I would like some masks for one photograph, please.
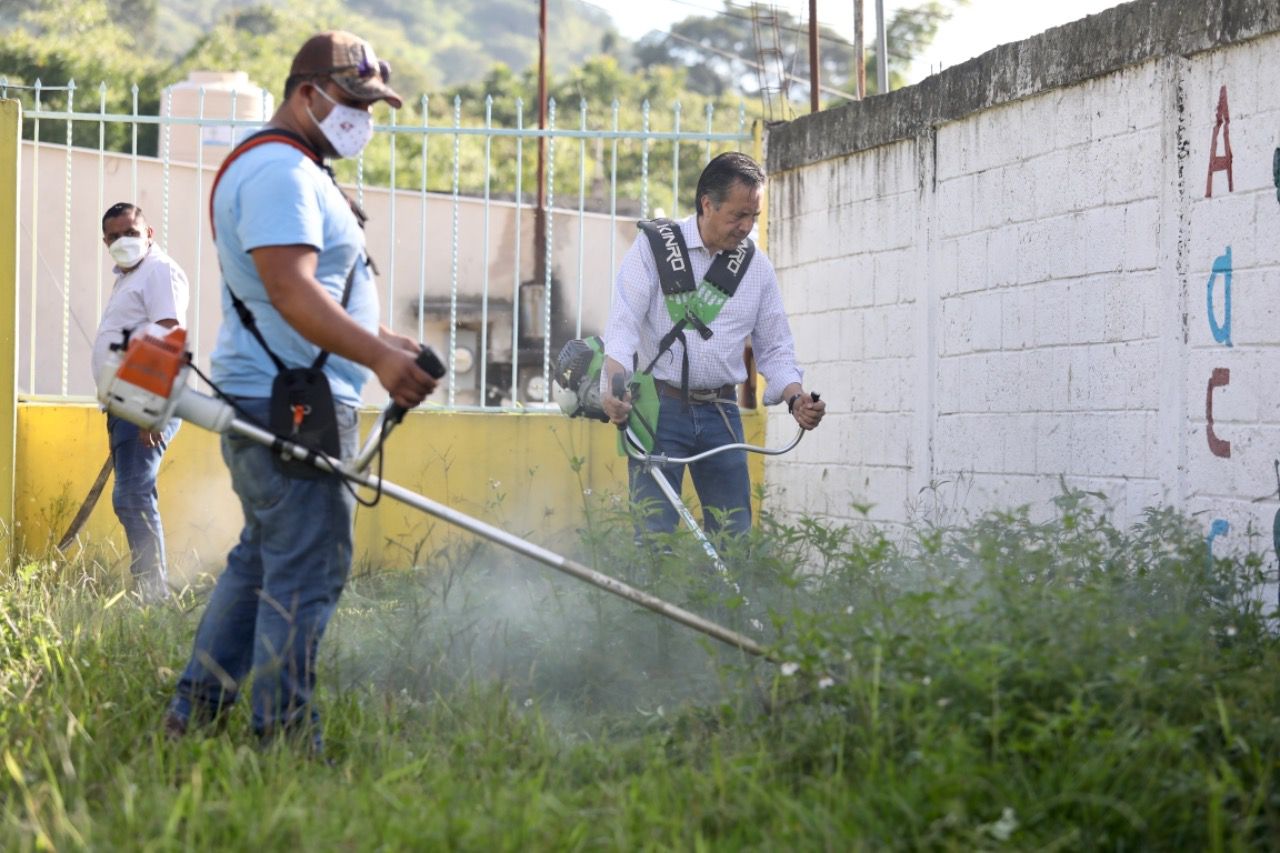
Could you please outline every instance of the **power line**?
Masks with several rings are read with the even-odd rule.
[[[670,30],[655,27],[652,31],[661,33],[668,37],[685,43],[697,49],[713,53],[732,60],[739,61],[753,68],[758,68],[759,64],[747,59],[740,55],[724,51],[678,34]],[[751,18],[722,10],[714,11],[686,0],[669,0],[675,3],[708,12],[715,16],[723,16],[751,22]],[[850,100],[857,100],[856,96],[851,95],[845,91],[819,84],[819,91]],[[819,37],[850,47],[852,43],[838,36],[823,36],[819,33]],[[807,29],[779,25],[779,28],[793,33],[807,33]],[[606,8],[588,0],[577,0],[581,3],[608,12]],[[789,79],[810,85],[811,80],[786,74]],[[743,8],[729,3],[725,4],[734,8]],[[891,51],[890,55],[901,57]]]
[[[748,15],[735,14],[723,8],[716,10],[711,9],[688,0],[668,0],[673,3],[704,11],[711,15],[731,18],[750,22],[752,19]],[[822,26],[831,29],[820,21],[819,39],[849,47],[853,46],[851,42],[833,31],[831,35],[824,35],[821,31]],[[804,34],[808,32],[807,28],[790,26],[779,24],[779,29],[795,33]],[[749,12],[750,8],[726,1],[725,7]],[[784,9],[783,12],[798,20],[790,11]]]
[[[724,8],[713,9],[685,0],[669,0],[669,2],[706,12],[709,17],[724,17],[749,22],[753,21],[749,16],[728,12]],[[818,38],[848,47],[853,47],[852,43],[838,34],[824,35],[820,29]],[[779,29],[795,33],[803,34],[807,33],[807,28],[793,27],[779,24]],[[583,4],[596,8],[610,14],[608,9],[588,0],[577,0]],[[731,8],[749,11],[749,8],[729,3],[725,4]],[[671,35],[669,30],[654,27],[653,31]]]
[[[685,42],[701,50],[707,51],[733,60],[739,61],[752,68],[759,68],[760,64],[739,55],[703,44],[696,41],[669,31],[663,31],[672,38]],[[847,92],[820,84],[818,90],[852,101],[857,100],[856,96],[852,95]],[[811,80],[795,76],[784,72],[785,76],[791,80],[811,85]]]

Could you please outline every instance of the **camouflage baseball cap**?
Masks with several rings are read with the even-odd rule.
[[[352,97],[364,101],[386,100],[394,109],[402,107],[402,98],[388,85],[392,70],[386,61],[378,59],[372,47],[368,42],[349,32],[335,31],[315,35],[306,41],[294,57],[290,71],[290,77],[307,78],[326,76]]]

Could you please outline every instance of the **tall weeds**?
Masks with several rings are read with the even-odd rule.
[[[902,537],[819,523],[766,518],[751,539],[721,549],[735,576],[726,584],[686,535],[637,543],[618,502],[597,498],[575,549],[599,567],[751,633],[782,657],[781,667],[750,660],[610,597],[461,538],[401,573],[361,567],[326,640],[321,696],[331,763],[310,762],[286,745],[259,750],[241,707],[226,730],[168,743],[157,733],[161,712],[201,610],[202,587],[185,591],[174,607],[140,608],[104,560],[32,560],[9,567],[0,583],[0,846],[5,849],[258,848],[348,849],[657,847],[884,848],[1269,848],[1280,835],[1280,664],[1270,613],[1255,595],[1268,562],[1260,554],[1211,559],[1195,526],[1172,512],[1153,509],[1132,529],[1117,529],[1090,495],[1065,491],[1048,521],[1017,510],[948,526],[920,523]]]

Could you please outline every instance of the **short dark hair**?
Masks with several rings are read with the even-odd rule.
[[[143,213],[141,208],[131,203],[125,202],[117,202],[107,209],[102,218],[102,228],[105,233],[106,222],[110,219],[123,215],[130,212],[135,212],[136,218],[143,218]]]
[[[309,82],[313,83],[320,79],[325,75],[305,74],[295,74],[287,77],[285,83],[283,97],[286,102],[301,84]]]
[[[759,164],[743,152],[732,151],[723,153],[714,158],[706,165],[699,178],[696,191],[695,204],[698,216],[702,216],[701,199],[705,196],[710,196],[713,205],[718,206],[726,199],[734,183],[741,183],[752,188],[764,186],[765,180],[765,173]]]

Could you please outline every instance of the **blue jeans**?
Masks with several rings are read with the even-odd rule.
[[[238,543],[230,552],[196,632],[192,657],[178,682],[169,712],[185,721],[204,723],[218,717],[234,703],[247,676],[253,675],[251,704],[253,730],[263,736],[306,727],[319,745],[319,717],[311,702],[315,684],[318,645],[337,604],[351,568],[354,496],[339,478],[301,479],[287,477],[278,470],[268,447],[231,433],[222,437],[222,451],[246,520]],[[358,430],[355,409],[338,404],[337,415],[344,459],[357,452]],[[239,408],[260,423],[268,423],[267,399],[238,399]]]
[[[114,510],[125,531],[131,554],[131,573],[144,599],[168,597],[167,574],[163,529],[158,507],[157,479],[163,455],[181,425],[179,419],[170,420],[161,433],[157,447],[147,447],[140,441],[141,427],[109,414],[107,424],[115,481],[112,494]]]
[[[725,403],[693,403],[686,410],[682,400],[664,395],[660,398],[660,408],[654,452],[677,457],[686,457],[727,444],[744,442],[743,429],[737,405]],[[731,535],[744,536],[751,528],[750,485],[745,450],[722,452],[688,466],[696,492],[703,506],[703,528],[709,535],[724,530]],[[628,460],[632,502],[645,510],[644,527],[651,532],[670,532],[675,530],[680,517],[650,474],[636,460]],[[669,464],[661,467],[662,473],[679,495],[686,465]]]

